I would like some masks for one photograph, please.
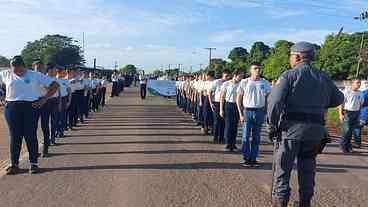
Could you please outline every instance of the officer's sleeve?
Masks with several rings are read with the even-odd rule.
[[[267,115],[269,124],[274,127],[278,127],[280,122],[282,112],[284,111],[286,98],[288,94],[289,88],[289,81],[285,75],[282,75],[279,79],[276,84],[272,90],[270,95],[268,101]]]
[[[331,108],[339,106],[344,103],[345,98],[344,97],[344,93],[341,92],[334,83],[330,80],[329,79],[331,95],[330,93],[330,99],[329,103],[328,108]]]

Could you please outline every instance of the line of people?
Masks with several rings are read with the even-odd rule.
[[[119,73],[116,71],[114,71],[111,77],[112,85],[111,97],[119,96],[120,93],[124,91],[125,83],[127,81],[125,77],[120,73]]]
[[[6,90],[4,113],[9,128],[10,140],[10,165],[6,170],[7,174],[17,174],[19,171],[19,161],[22,145],[22,140],[25,139],[29,155],[30,166],[29,173],[35,173],[39,172],[38,164],[39,148],[37,133],[38,124],[40,119],[43,136],[43,142],[42,157],[49,157],[49,146],[53,145],[57,145],[56,138],[64,138],[64,130],[72,130],[80,124],[84,123],[85,119],[89,117],[91,112],[96,112],[106,104],[106,89],[108,82],[105,77],[97,78],[95,72],[83,71],[73,68],[67,69],[52,63],[47,64],[46,70],[44,70],[40,61],[35,61],[32,65],[32,70],[26,68],[23,59],[19,56],[15,56],[11,61],[11,70],[0,71],[0,83],[4,85]]]
[[[181,108],[184,112],[192,114],[193,119],[201,129],[205,135],[213,134],[213,143],[225,144],[225,150],[232,152],[237,151],[236,138],[238,134],[238,126],[239,120],[243,125],[243,136],[242,151],[244,160],[243,165],[248,166],[255,166],[259,165],[257,160],[261,135],[261,129],[265,119],[266,111],[266,101],[267,97],[271,91],[271,83],[261,77],[262,71],[261,63],[253,62],[249,69],[250,77],[243,79],[244,74],[241,70],[236,70],[231,74],[229,70],[224,70],[220,79],[216,79],[213,70],[201,75],[180,77],[177,83],[177,106]]]

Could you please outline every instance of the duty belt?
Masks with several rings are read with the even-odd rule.
[[[312,114],[300,113],[288,113],[284,115],[283,119],[287,121],[294,121],[306,123],[319,124],[324,125],[325,121],[323,115]]]

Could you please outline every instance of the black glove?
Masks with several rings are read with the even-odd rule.
[[[280,142],[282,138],[282,131],[276,128],[277,127],[272,127],[272,125],[269,129],[269,140],[272,142],[277,141],[275,142]]]

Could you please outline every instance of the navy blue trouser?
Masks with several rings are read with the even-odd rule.
[[[104,107],[106,103],[106,99],[105,101],[106,97],[106,87],[102,87],[101,90],[101,106]]]
[[[66,96],[61,98],[61,105],[58,109],[57,124],[57,134],[62,135],[64,135],[64,132],[67,121],[67,109],[68,97]]]
[[[19,166],[19,160],[22,144],[22,139],[24,138],[26,143],[29,154],[29,160],[31,164],[38,164],[38,152],[37,129],[39,113],[39,109],[33,108],[32,106],[32,102],[6,102],[5,109],[4,113],[6,121],[8,125],[10,137],[10,148],[11,166]]]
[[[345,111],[345,117],[343,125],[341,144],[346,150],[350,150],[352,147],[351,141],[352,137],[353,130],[357,128],[359,125],[359,118],[360,112],[358,111]]]
[[[204,128],[205,132],[208,132],[209,128],[213,126],[213,114],[212,109],[211,109],[209,100],[208,96],[204,96],[203,109],[203,116]]]
[[[59,103],[57,98],[51,98],[41,107],[40,112],[41,122],[41,126],[43,134],[44,141],[43,142],[44,144],[43,153],[48,153],[48,148],[51,140],[51,143],[55,143],[56,132],[57,126],[58,104]]]
[[[68,126],[71,130],[75,125],[76,127],[76,117],[78,116],[77,107],[77,102],[78,100],[77,95],[75,92],[72,94],[72,98],[70,106],[68,109],[67,113],[68,119],[67,117],[68,124]]]
[[[112,84],[112,88],[111,97],[118,96],[119,95],[118,92],[118,82],[117,81],[113,81]]]
[[[213,121],[214,137],[214,141],[224,142],[224,133],[225,123],[224,118],[221,117],[219,113],[220,113],[220,103],[218,102],[214,102],[215,109],[213,112]]]
[[[239,115],[237,108],[236,103],[231,103],[227,102],[225,103],[224,112],[225,125],[224,136],[227,146],[234,147],[236,143],[237,133],[238,129]]]
[[[145,99],[146,97],[146,84],[141,84],[140,87],[140,94],[142,99]]]

